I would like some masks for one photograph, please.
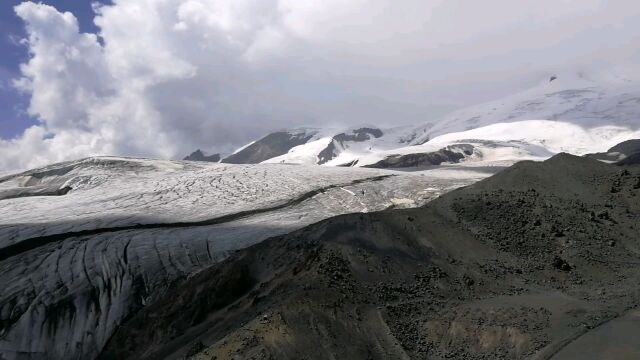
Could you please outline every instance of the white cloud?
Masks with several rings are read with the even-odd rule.
[[[15,140],[0,140],[0,168],[25,167],[80,156],[103,154],[179,157],[197,147],[226,152],[273,128],[313,125],[376,123],[380,125],[431,121],[450,108],[483,101],[506,94],[547,73],[568,69],[636,65],[639,57],[637,40],[640,35],[640,2],[632,0],[486,0],[407,0],[402,2],[387,0],[114,0],[112,5],[96,6],[99,34],[81,34],[73,14],[61,13],[51,6],[26,2],[15,8],[27,26],[31,59],[22,68],[23,77],[16,82],[17,87],[31,95],[30,114],[42,122]]]

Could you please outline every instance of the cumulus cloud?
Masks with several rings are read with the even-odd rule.
[[[62,13],[47,4],[24,2],[14,9],[27,26],[30,57],[14,85],[32,97],[28,111],[41,122],[14,140],[0,140],[0,168],[28,167],[75,157],[103,154],[147,156],[170,158],[180,157],[197,147],[224,153],[270,130],[284,127],[370,124],[418,124],[435,120],[447,110],[504,95],[555,71],[634,65],[638,59],[637,39],[640,34],[640,3],[632,0],[536,0],[517,2],[510,0],[409,0],[400,2],[387,0],[114,0],[110,5],[95,5],[98,34],[79,33],[77,20],[72,13]]]

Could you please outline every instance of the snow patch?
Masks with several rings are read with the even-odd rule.
[[[318,163],[318,154],[329,145],[332,140],[332,137],[326,137],[294,147],[286,154],[272,158],[262,162],[263,163],[284,163],[291,164],[314,165]]]

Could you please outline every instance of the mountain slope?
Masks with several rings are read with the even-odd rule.
[[[623,166],[640,165],[640,152],[638,152],[632,154],[617,162],[616,164],[619,165]],[[640,181],[638,184],[639,188],[640,186]]]
[[[436,122],[424,136],[416,138],[415,144],[423,143],[437,136],[449,133],[469,130],[497,123],[507,123],[528,120],[552,120],[576,125],[586,129],[607,126],[636,130],[640,129],[640,88],[637,82],[620,78],[613,79],[579,74],[564,74],[551,81],[545,79],[531,89],[494,101],[455,111]]]
[[[601,152],[622,141],[640,137],[640,88],[639,83],[621,78],[607,78],[577,74],[564,74],[545,79],[532,88],[498,100],[458,110],[432,123],[419,126],[382,129],[371,127],[366,127],[344,130],[327,129],[299,130],[271,134],[256,143],[263,143],[268,139],[279,136],[287,138],[286,145],[275,152],[269,152],[256,145],[243,148],[241,152],[244,160],[238,160],[240,156],[232,155],[227,162],[261,162],[340,166],[370,166],[374,164],[397,163],[393,159],[402,156],[426,159],[417,166],[436,165],[420,154],[444,152],[447,147],[466,143],[476,147],[475,157],[466,156],[458,161],[489,161],[497,148],[504,153],[495,160],[514,160],[547,158],[559,152],[582,154]],[[288,137],[298,139],[292,142]]]
[[[592,152],[601,152],[623,141],[640,137],[640,83],[628,79],[576,74],[564,74],[559,76],[553,76],[553,80],[545,79],[531,89],[494,101],[455,111],[425,128],[422,135],[415,138],[409,147],[394,149],[394,153],[405,154],[434,151],[461,142],[469,143],[473,140],[500,142],[512,145],[518,143],[518,151],[504,150],[511,153],[514,159],[546,158],[561,151],[580,155]],[[470,159],[473,160],[487,159],[488,155]],[[491,148],[500,148],[494,144]],[[478,151],[483,152],[478,145]],[[485,152],[490,152],[485,146]]]
[[[286,154],[265,161],[265,163],[286,163],[328,165],[344,165],[342,158],[351,154],[360,154],[373,153],[395,148],[409,143],[413,138],[406,136],[407,127],[384,129],[370,127],[359,127],[361,128],[350,129],[327,136],[321,138],[315,141],[295,147]]]
[[[576,351],[571,342],[598,330],[600,325],[608,321],[615,327],[616,321],[637,306],[640,296],[634,291],[640,278],[639,261],[640,189],[633,186],[640,178],[640,170],[630,167],[625,169],[584,158],[561,154],[543,163],[521,162],[497,175],[470,186],[447,194],[421,208],[334,217],[284,236],[275,237],[230,256],[226,261],[173,286],[168,295],[145,309],[118,330],[101,358],[192,358],[319,359],[332,358],[381,359],[393,358],[466,359],[509,358],[561,359],[564,351]],[[596,344],[578,350],[578,357],[610,358],[613,353],[630,356],[640,349],[631,333],[640,329],[637,323],[613,329],[623,346],[614,348]]]
[[[585,155],[585,156],[589,157],[603,161],[613,162],[620,161],[635,154],[640,153],[640,139],[631,139],[618,144],[610,148],[605,152],[589,154]]]
[[[306,143],[316,135],[318,131],[302,129],[304,130],[286,131],[272,133],[248,145],[231,155],[220,161],[224,163],[243,164],[255,164],[281,155],[286,153],[291,149],[299,145]]]

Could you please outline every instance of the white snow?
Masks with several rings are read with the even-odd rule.
[[[313,165],[318,164],[318,154],[329,145],[332,140],[332,137],[325,137],[294,147],[286,154],[269,159],[262,163],[285,163],[290,164]]]
[[[389,156],[431,152],[456,144],[472,144],[475,148],[474,154],[463,161],[459,166],[481,166],[502,161],[508,166],[519,160],[543,160],[561,152],[566,152],[578,155],[596,152],[602,152],[623,141],[640,137],[640,131],[620,126],[604,126],[586,129],[578,125],[566,122],[543,120],[528,120],[515,122],[494,124],[466,131],[450,133],[439,136],[421,145],[417,145],[362,155],[347,152],[335,159],[329,164],[351,161],[359,159],[358,166],[373,164]]]
[[[367,154],[375,154],[381,151],[393,149],[405,144],[409,144],[418,135],[411,133],[415,131],[414,127],[404,126],[385,129],[380,129],[384,134],[378,138],[369,134],[369,139],[364,141],[352,141],[334,142],[336,152],[338,153],[338,157],[322,165],[333,166],[342,165]],[[352,135],[354,130],[365,128],[379,129],[377,127],[368,125],[363,125],[341,129],[337,128],[327,128],[323,129],[315,128],[303,128],[288,130],[289,134],[298,136],[302,135],[311,137],[307,143],[292,148],[285,154],[263,161],[263,163],[279,163],[309,165],[315,165],[319,163],[319,155],[332,141],[333,137],[339,134],[343,134]]]
[[[601,152],[622,141],[640,137],[640,83],[618,77],[589,76],[580,74],[565,74],[550,82],[548,77],[531,89],[494,101],[455,111],[423,129],[423,135],[416,138],[413,143],[422,145],[397,149],[393,152],[404,154],[413,152],[430,151],[460,142],[472,143],[476,140],[503,142],[507,147],[484,146],[476,142],[482,155],[467,159],[466,166],[472,161],[514,161],[528,159],[542,160],[560,152],[567,152],[578,155],[595,152]]]
[[[459,142],[469,139],[475,139],[499,141],[515,141],[530,145],[526,148],[533,156],[546,157],[561,152],[567,152],[578,155],[593,152],[605,151],[609,148],[623,141],[640,136],[640,132],[627,127],[615,126],[602,126],[591,128],[587,128],[571,123],[558,121],[540,120],[529,120],[506,123],[497,123],[467,131],[444,134],[431,140],[427,144],[434,146],[445,146],[452,143]]]
[[[547,76],[532,88],[498,100],[458,110],[434,122],[415,127],[382,128],[383,136],[361,142],[347,141],[342,144],[335,142],[337,156],[322,165],[329,166],[339,166],[357,161],[356,166],[371,165],[389,156],[438,151],[446,146],[461,143],[470,143],[478,150],[474,155],[465,159],[465,166],[475,161],[483,165],[491,163],[510,164],[516,161],[528,159],[542,160],[560,152],[568,152],[579,155],[592,152],[601,152],[622,141],[640,137],[640,83],[617,76],[600,76],[568,73],[559,75],[552,82]],[[306,132],[315,134],[309,142],[291,149],[287,154],[264,161],[311,165],[318,163],[318,154],[329,145],[330,138],[341,132],[349,134],[353,129],[296,129],[292,133]]]
[[[612,77],[590,77],[586,75],[568,73],[559,75],[557,79],[550,82],[548,78],[543,79],[537,86],[522,92],[494,101],[455,111],[436,122],[428,132],[413,143],[417,143],[448,133],[464,131],[497,123],[512,122],[538,119],[559,121],[577,125],[585,129],[589,129],[606,126],[618,126],[636,130],[640,129],[640,86],[639,82]]]
[[[353,196],[357,195],[353,192],[342,187],[340,187],[340,189],[348,193]]]

